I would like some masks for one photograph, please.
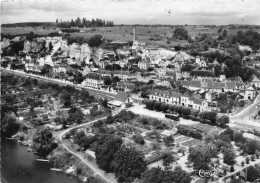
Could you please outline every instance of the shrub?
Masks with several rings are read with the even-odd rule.
[[[246,164],[249,164],[250,159],[247,157],[246,158]]]
[[[216,118],[216,122],[218,125],[219,126],[223,128],[223,127],[227,127],[226,126],[229,122],[229,117],[227,116],[217,116]]]
[[[178,133],[182,134],[183,135],[189,136],[200,140],[202,139],[202,132],[201,132],[196,129],[194,129],[190,127],[182,125],[180,125],[176,128],[178,128]]]
[[[196,118],[196,117],[191,115],[189,115],[189,119],[193,120],[194,122]]]
[[[82,168],[78,167],[76,169],[76,174],[79,175],[82,173]]]
[[[165,144],[165,146],[167,146],[168,147],[173,145],[174,144],[174,140],[173,136],[167,136],[163,138],[163,140]]]
[[[255,156],[253,155],[251,155],[251,161],[255,161]]]
[[[241,163],[242,168],[244,166],[245,162],[243,160]]]
[[[143,135],[137,134],[133,136],[133,140],[137,143],[143,145],[145,144],[144,138],[141,136]]]
[[[233,164],[230,168],[230,172],[234,172],[235,170],[234,171],[234,167]]]
[[[191,115],[195,117],[198,117],[199,113],[199,110],[194,109],[192,110],[191,111]]]

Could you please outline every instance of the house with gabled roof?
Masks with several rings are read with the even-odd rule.
[[[208,91],[210,92],[206,92],[205,97],[205,98],[207,102],[211,102],[216,99],[217,95],[217,93],[216,92]]]
[[[202,88],[207,89],[209,89],[214,92],[220,93],[224,92],[225,87],[225,83],[219,82],[203,82],[202,84]]]
[[[137,87],[135,83],[124,81],[120,81],[118,82],[117,83],[117,88],[122,89],[124,90],[122,91],[131,92],[132,91]]]
[[[120,78],[120,80],[126,81],[133,78],[136,78],[136,74],[133,73],[129,71],[124,71],[120,70],[122,71],[114,71],[113,76],[114,78],[116,76]]]
[[[184,87],[190,90],[197,90],[201,88],[201,84],[202,82],[198,80],[193,80],[189,81],[180,81],[180,84]]]
[[[160,85],[165,86],[171,89],[177,88],[175,81],[173,79],[167,78],[168,79],[163,79],[161,83],[160,84]]]
[[[126,92],[118,92],[114,99],[114,100],[108,102],[108,107],[109,107],[113,109],[123,109],[127,107],[127,105],[132,105],[133,101],[132,96],[131,98],[130,93]]]
[[[177,90],[166,90],[154,89],[152,93],[149,95],[149,99],[151,100],[155,100],[160,102],[164,102],[168,104],[174,104],[176,105],[180,103],[180,101],[181,93],[177,92],[175,91]]]
[[[101,87],[104,83],[101,75],[94,73],[88,73],[85,77],[84,81],[80,84],[83,86],[90,87],[96,89],[100,89]]]
[[[256,91],[254,87],[253,86],[249,86],[249,87],[245,89],[244,100],[251,100],[255,98],[256,96]]]
[[[150,65],[149,61],[145,60],[140,61],[138,63],[138,67],[139,69],[148,70],[150,66]]]
[[[204,99],[200,99],[195,97],[190,94],[186,93],[186,94],[181,95],[181,105],[184,106],[192,108],[198,110],[207,110],[208,106],[208,102]]]
[[[256,88],[260,89],[260,79],[258,77],[253,74],[254,75],[251,75],[249,82],[252,84],[250,85],[255,85]]]

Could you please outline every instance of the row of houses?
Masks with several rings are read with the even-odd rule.
[[[194,109],[201,110],[208,110],[208,102],[204,99],[199,99],[192,97],[189,96],[185,94],[183,95],[175,90],[160,90],[156,89],[149,95],[149,99],[165,103],[172,105],[180,105],[193,108]]]

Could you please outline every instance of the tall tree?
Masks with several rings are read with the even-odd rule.
[[[192,148],[190,148],[190,152],[188,158],[189,161],[192,162],[195,169],[208,169],[208,163],[210,162],[211,158],[216,157],[217,153],[218,153],[217,150],[216,146],[215,146],[210,143],[209,144],[197,146]]]
[[[226,126],[229,122],[229,117],[227,116],[217,116],[216,121],[216,123],[221,127],[226,127]]]
[[[164,171],[159,167],[154,167],[149,170],[150,169],[146,169],[146,170],[142,175],[142,182],[145,183],[169,183],[165,181],[165,171]]]
[[[112,172],[113,170],[110,165],[116,156],[115,155],[121,146],[123,141],[122,140],[120,137],[112,135],[104,134],[102,134],[97,136],[97,139],[94,150],[95,152],[97,164],[98,164],[100,168],[107,172]]]
[[[47,129],[38,130],[34,136],[33,139],[33,148],[40,156],[45,157],[54,149],[57,147],[57,143],[56,143],[52,133],[51,133],[50,129],[46,128]]]
[[[112,161],[111,166],[116,177],[118,182],[132,182],[134,179],[139,178],[140,178],[142,173],[145,171],[146,167],[146,163],[144,160],[144,155],[132,148],[126,147],[127,146],[122,146],[115,155],[115,159]]]
[[[223,151],[224,159],[224,163],[228,164],[229,165],[234,165],[236,163],[235,159],[236,155],[235,157],[235,153],[234,149],[228,148],[230,149],[226,149]]]

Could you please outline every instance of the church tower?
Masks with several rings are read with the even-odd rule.
[[[135,30],[136,29],[134,25],[133,30],[133,43],[134,43],[136,39]]]

